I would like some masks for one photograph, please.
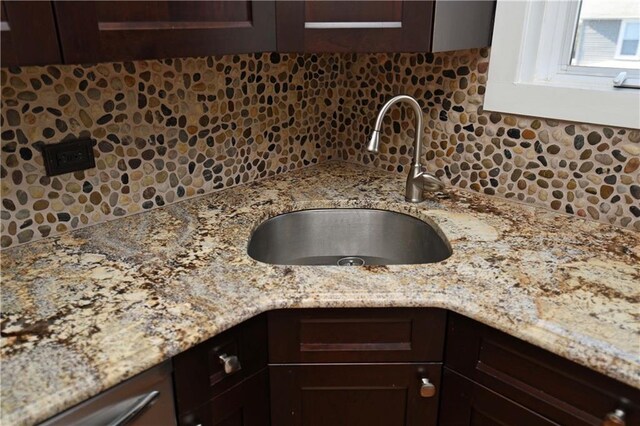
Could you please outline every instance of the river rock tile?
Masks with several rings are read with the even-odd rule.
[[[370,154],[363,150],[363,142],[368,136],[380,106],[393,95],[405,93],[415,97],[424,109],[424,162],[430,171],[449,184],[487,194],[512,198],[572,214],[585,215],[585,210],[576,210],[573,205],[584,201],[609,207],[606,211],[589,216],[594,220],[640,230],[640,223],[632,210],[610,209],[629,188],[630,182],[640,182],[640,131],[547,119],[534,119],[483,110],[481,95],[485,88],[490,52],[488,48],[434,54],[427,62],[422,54],[345,54],[340,56],[344,69],[338,91],[341,101],[337,107],[340,126],[336,146],[338,159],[406,174],[406,165],[410,163],[412,149],[401,151],[395,148],[412,146],[413,116],[397,107],[392,107],[393,127],[388,117],[384,120],[380,154]],[[571,192],[586,174],[587,180],[596,185],[585,192]],[[547,170],[536,179],[520,179],[521,173],[542,167]],[[619,185],[603,184],[604,177],[621,181]],[[543,189],[550,184],[556,189],[550,195]],[[455,70],[463,69],[464,77],[456,76]],[[488,146],[499,148],[495,152],[487,150]],[[623,173],[632,176],[623,181]],[[491,175],[494,179],[486,179],[483,174]]]

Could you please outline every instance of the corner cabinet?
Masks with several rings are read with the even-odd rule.
[[[271,51],[276,50],[275,17],[275,1],[238,0],[230,1],[56,1],[54,4],[63,56],[66,63],[94,62],[194,56]]]
[[[435,1],[413,0],[357,1],[307,1],[277,1],[277,49],[282,52],[436,52],[490,46],[495,1]]]
[[[61,58],[57,40],[56,27],[53,14],[52,3],[48,1],[20,1],[16,0],[10,1],[2,0],[0,4],[0,62],[3,67],[10,66],[43,65],[59,63]]]

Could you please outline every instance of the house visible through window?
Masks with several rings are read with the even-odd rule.
[[[636,0],[582,0],[580,9],[573,47],[571,65],[575,66],[635,69],[640,69],[640,3]]]
[[[634,21],[624,20],[622,24],[616,57],[618,59],[633,59],[640,60],[640,21]]]

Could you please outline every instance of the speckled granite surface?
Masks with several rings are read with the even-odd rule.
[[[404,176],[338,163],[328,163],[145,213],[2,252],[2,345],[1,396],[2,424],[28,424],[40,421],[263,311],[285,307],[431,306],[449,308],[636,387],[640,387],[640,233],[455,190],[416,206],[403,202]],[[273,266],[259,263],[246,256],[246,246],[251,230],[265,218],[287,211],[318,207],[372,207],[409,213],[436,225],[449,238],[454,254],[440,264],[350,268],[338,267]]]

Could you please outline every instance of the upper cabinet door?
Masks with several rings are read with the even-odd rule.
[[[278,50],[282,52],[421,52],[430,51],[434,5],[433,1],[388,0],[384,1],[281,1],[277,2]]]
[[[61,59],[57,39],[53,13],[50,1],[0,1],[0,34],[1,66],[30,65],[42,65],[56,63],[60,63]]]
[[[174,57],[203,56],[217,54],[275,51],[275,6],[273,1],[217,1],[58,1],[54,4],[64,59],[66,63],[92,62]]]

